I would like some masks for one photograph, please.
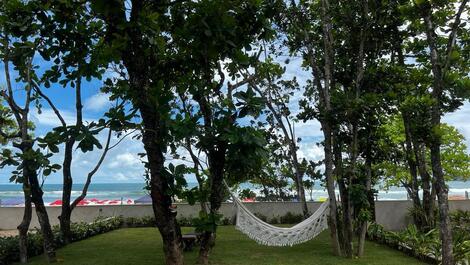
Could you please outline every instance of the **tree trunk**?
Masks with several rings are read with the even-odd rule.
[[[65,145],[65,148],[63,166],[63,183],[62,200],[61,213],[59,217],[60,225],[61,236],[64,244],[69,244],[71,241],[71,220],[70,222],[71,214],[71,209],[70,205],[71,201],[71,195],[73,183],[71,172],[72,155],[74,140],[68,139]]]
[[[33,174],[29,179],[31,186],[31,201],[34,203],[36,212],[40,226],[44,242],[44,251],[49,263],[55,263],[56,261],[55,245],[54,241],[54,237],[49,220],[48,214],[42,197],[43,196],[43,192],[38,182],[37,175]]]
[[[365,185],[366,191],[369,195],[371,194],[372,184],[372,172],[371,149],[371,143],[368,142],[366,149],[366,161],[365,165],[366,169],[366,181]],[[367,231],[368,225],[368,221],[366,220],[362,220],[361,226],[359,231],[358,248],[357,255],[358,257],[362,257],[364,253],[364,249],[365,245]],[[375,205],[368,205],[369,209],[367,210],[371,211],[375,212],[375,208],[371,207]],[[370,140],[371,136],[369,133],[369,138]]]
[[[121,55],[129,76],[129,92],[132,96],[133,104],[140,112],[143,126],[142,139],[148,162],[146,166],[150,176],[149,182],[152,201],[152,206],[158,229],[162,237],[166,265],[182,265],[184,261],[183,255],[181,231],[176,219],[177,212],[172,206],[172,197],[168,192],[170,188],[169,181],[174,181],[164,176],[164,168],[166,144],[168,134],[164,115],[168,114],[168,102],[162,101],[159,93],[166,93],[166,87],[161,88],[164,92],[152,93],[156,91],[155,86],[151,81],[161,77],[152,75],[159,73],[154,69],[159,67],[154,57],[145,53],[148,44],[143,40],[145,34],[137,27],[129,27],[124,30],[115,24],[126,20],[123,3],[119,2],[120,8],[113,9],[116,13],[110,12],[105,18],[110,31],[120,34],[126,34],[130,36],[125,49]],[[141,13],[144,8],[142,2],[136,1],[132,6],[130,19],[131,23],[137,23],[141,18]]]
[[[31,199],[30,188],[27,180],[25,178],[23,185],[23,190],[25,202],[23,218],[21,224],[17,227],[19,234],[19,247],[20,263],[24,264],[28,262],[28,250],[27,246],[28,240],[28,232],[30,225],[32,217],[32,210]]]
[[[423,225],[424,226],[420,228],[424,231],[430,231],[434,226],[434,199],[432,195],[431,188],[431,180],[432,182],[431,176],[428,172],[426,159],[425,148],[424,144],[417,143],[414,148],[419,172],[421,179],[423,193],[422,206],[423,212],[425,216]]]
[[[211,250],[215,244],[216,232],[217,225],[215,222],[215,215],[217,215],[223,199],[224,189],[223,182],[225,162],[225,157],[226,143],[222,142],[217,145],[217,150],[213,149],[209,151],[208,156],[210,175],[210,196],[209,200],[210,204],[210,209],[209,213],[212,221],[211,226],[211,230],[203,232],[199,254],[198,262],[201,264],[209,264],[209,255]]]
[[[297,190],[298,199],[301,205],[303,217],[306,218],[308,218],[309,214],[308,207],[306,201],[305,191],[303,183],[303,174],[299,171],[301,170],[296,170],[295,175],[296,190]],[[298,164],[296,161],[295,163],[295,165],[296,163],[298,168]]]
[[[418,162],[419,164],[417,153],[414,145],[412,144],[416,141],[410,129],[411,123],[409,115],[402,111],[402,116],[404,124],[405,134],[405,148],[406,158],[409,170],[411,177],[411,184],[405,186],[411,199],[412,199],[414,209],[423,209],[421,201],[419,197],[418,168]],[[413,213],[413,219],[414,223],[420,230],[425,231],[424,227],[426,226],[426,222],[423,220],[423,216],[415,211]],[[400,63],[404,65],[402,56],[398,56],[400,57]]]
[[[342,249],[344,257],[353,258],[353,238],[354,232],[352,222],[351,200],[350,199],[349,192],[346,186],[344,179],[338,179],[338,185],[340,193],[342,214],[342,221],[341,225],[342,231]]]
[[[185,140],[186,142],[186,148],[188,151],[190,155],[193,162],[193,168],[196,179],[198,183],[198,189],[201,196],[199,197],[200,199],[200,206],[201,210],[205,215],[208,212],[206,204],[206,199],[202,198],[202,194],[204,194],[204,179],[201,177],[199,169],[200,164],[199,159],[194,153],[192,150],[190,138],[187,137]]]
[[[163,240],[163,246],[165,257],[165,264],[170,265],[183,265],[182,243],[180,227],[177,223],[176,217],[177,213],[172,207],[172,201],[171,196],[167,194],[169,188],[169,184],[163,175],[164,165],[164,160],[163,149],[158,143],[161,136],[156,132],[160,132],[160,128],[156,126],[160,121],[158,114],[142,105],[140,109],[144,125],[143,139],[144,147],[146,151],[148,159],[148,167],[150,171],[150,187],[153,209],[157,225]]]
[[[335,172],[337,179],[338,186],[340,194],[341,202],[341,211],[342,215],[341,224],[341,241],[343,256],[350,258],[352,258],[353,254],[353,239],[354,233],[352,221],[352,209],[351,200],[348,187],[351,184],[346,182],[351,180],[349,178],[345,178],[343,174],[343,168],[341,146],[341,142],[340,144],[337,140],[334,146],[335,166]]]
[[[426,37],[430,52],[430,59],[432,67],[433,79],[432,96],[434,103],[431,108],[431,125],[432,127],[430,145],[432,170],[434,178],[438,201],[440,224],[440,235],[442,243],[442,265],[453,265],[454,263],[451,225],[449,217],[448,194],[448,189],[445,183],[444,175],[441,162],[441,136],[433,130],[438,130],[441,124],[441,99],[444,87],[444,74],[437,48],[437,37],[433,23],[431,6],[426,2],[420,10],[421,11],[426,31]],[[459,20],[467,1],[463,1],[456,16],[454,24],[455,27],[459,24]],[[450,40],[448,47],[448,51],[450,53],[454,40]],[[453,27],[451,34],[455,34],[456,28]]]
[[[440,234],[442,242],[442,264],[449,265],[454,265],[453,256],[453,246],[451,226],[449,215],[448,198],[448,189],[445,183],[443,174],[442,169],[440,165],[440,150],[439,145],[432,144],[434,145],[431,148],[431,158],[433,165],[433,172],[436,179],[436,187],[438,199],[439,214],[440,220]]]
[[[65,142],[63,166],[63,181],[62,204],[61,215],[59,216],[61,235],[64,244],[69,244],[71,241],[71,215],[74,208],[71,204],[71,196],[73,185],[73,181],[71,169],[73,154],[73,150],[75,142],[75,137],[71,136]],[[75,94],[76,102],[75,106],[76,112],[76,124],[75,131],[80,132],[83,123],[81,92],[81,77],[78,77],[76,83]],[[103,155],[106,155],[107,149],[109,146],[109,135],[108,140],[105,148],[106,148]],[[96,168],[93,171],[97,170],[104,157],[100,158]],[[65,128],[66,124],[63,119],[62,124]],[[87,185],[89,185],[90,176],[88,176]],[[81,68],[79,64],[77,68]]]
[[[329,216],[328,220],[330,232],[330,236],[332,244],[333,250],[334,255],[338,256],[342,256],[342,250],[340,245],[339,236],[338,222],[337,211],[337,203],[336,199],[334,179],[333,170],[333,140],[332,131],[330,125],[323,121],[321,124],[325,140],[324,141],[325,163],[325,174],[327,185],[327,189],[329,197]]]

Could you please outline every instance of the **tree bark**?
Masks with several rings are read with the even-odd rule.
[[[335,179],[333,173],[333,147],[333,138],[332,131],[330,125],[325,122],[321,122],[324,136],[325,169],[325,174],[327,185],[327,189],[329,197],[329,216],[328,220],[330,232],[330,236],[332,243],[333,251],[334,255],[338,256],[342,256],[342,250],[339,242],[339,235],[337,211],[337,204],[335,190],[335,185],[334,183]]]
[[[33,204],[34,202],[36,212],[40,226],[43,238],[44,244],[44,251],[49,263],[54,263],[57,261],[56,258],[54,238],[48,215],[43,199],[43,192],[39,183],[38,178],[36,171],[30,171],[28,170],[27,174],[31,189],[31,200]],[[26,160],[25,163],[29,163]]]
[[[437,36],[435,30],[435,26],[432,19],[432,12],[431,5],[426,2],[419,7],[424,23],[426,35],[426,39],[430,52],[430,59],[432,67],[433,80],[432,95],[434,102],[431,108],[431,122],[432,130],[438,130],[441,124],[441,98],[444,91],[444,77],[456,38],[457,30],[460,23],[460,18],[467,4],[467,0],[463,0],[458,8],[448,41],[446,55],[444,64],[442,64],[437,47]],[[431,134],[430,146],[432,170],[438,199],[438,203],[440,223],[440,235],[442,243],[442,265],[454,265],[453,248],[453,244],[451,226],[449,215],[448,196],[448,189],[445,183],[444,174],[441,161],[441,137],[434,131]]]
[[[371,215],[375,216],[375,204],[370,204],[371,198],[369,198],[372,194],[371,190],[372,188],[372,160],[371,147],[372,143],[367,139],[367,143],[365,156],[366,160],[365,163],[366,177],[365,186],[367,194],[369,199],[368,200],[369,204],[367,210],[372,211]],[[365,244],[368,225],[368,220],[361,220],[362,223],[360,224],[358,244],[357,256],[361,258],[364,254],[364,250]],[[372,138],[370,129],[368,129],[368,139]],[[373,203],[373,197],[372,200]]]
[[[203,264],[209,264],[209,255],[211,250],[215,244],[216,232],[217,225],[215,222],[215,216],[217,215],[223,199],[224,189],[223,181],[224,177],[226,158],[226,153],[228,145],[227,140],[219,139],[214,135],[211,135],[213,141],[206,150],[208,159],[210,176],[209,177],[209,187],[210,191],[209,198],[209,217],[212,223],[210,223],[211,229],[209,230],[203,231],[202,236],[198,259],[198,263]],[[210,134],[212,129],[213,113],[208,100],[204,94],[194,94],[194,99],[198,102],[204,121],[204,126],[205,134]],[[211,75],[208,71],[205,75],[207,83],[207,87],[210,87],[212,83],[212,79]],[[209,65],[206,61],[204,65]],[[230,91],[228,96],[231,97]],[[229,119],[233,122],[232,118]]]
[[[176,219],[177,214],[172,205],[172,199],[168,192],[170,190],[169,181],[164,175],[164,155],[166,148],[166,139],[168,135],[165,118],[161,115],[167,115],[168,102],[160,101],[160,93],[164,93],[169,88],[163,87],[162,92],[152,93],[156,90],[152,80],[163,80],[158,70],[162,63],[156,60],[157,54],[151,56],[146,52],[149,50],[148,43],[144,41],[146,37],[138,25],[145,7],[143,1],[132,1],[132,6],[129,13],[125,13],[124,1],[115,1],[111,3],[117,7],[101,15],[107,25],[106,41],[112,42],[116,35],[123,36],[129,36],[122,50],[120,55],[129,75],[129,89],[128,93],[135,108],[139,109],[142,120],[142,140],[147,156],[147,167],[149,171],[149,185],[152,202],[152,206],[157,226],[163,240],[163,247],[166,265],[180,265],[184,263],[182,246],[181,231]],[[167,8],[163,5],[160,7],[156,7],[154,11],[160,13],[165,13]],[[167,85],[164,80],[163,85]]]
[[[303,174],[301,171],[296,152],[296,148],[291,148],[295,150],[290,151],[293,152],[292,156],[294,157],[293,162],[294,162],[295,180],[299,202],[301,203],[303,217],[307,219],[309,215],[309,211],[307,205],[304,186],[303,183]]]
[[[20,263],[24,264],[28,262],[28,250],[27,246],[28,240],[28,233],[32,217],[32,210],[31,199],[30,188],[27,180],[25,180],[23,184],[23,190],[25,202],[23,218],[21,224],[17,227],[19,234],[19,245]]]
[[[416,154],[412,143],[413,136],[411,132],[409,115],[405,114],[402,110],[402,116],[404,124],[405,134],[405,150],[406,158],[409,170],[411,177],[411,184],[407,185],[405,182],[405,186],[413,202],[414,208],[418,209],[422,209],[422,205],[419,196],[419,188],[417,167]],[[413,218],[415,225],[419,228],[423,227],[423,222],[422,217],[415,213],[413,214]]]
[[[434,226],[434,198],[431,191],[431,184],[432,178],[427,169],[426,155],[425,152],[426,152],[424,144],[415,143],[414,148],[419,173],[421,177],[421,184],[423,192],[422,205],[422,209],[424,214],[424,218],[421,229],[424,231],[430,231]]]
[[[150,187],[153,209],[157,225],[163,240],[163,246],[165,257],[165,264],[170,265],[180,265],[184,264],[182,249],[181,231],[176,219],[176,212],[172,208],[172,202],[171,198],[167,193],[169,187],[167,182],[163,176],[164,164],[164,158],[162,149],[157,143],[159,137],[155,134],[156,128],[149,124],[155,124],[155,120],[160,120],[142,107],[141,112],[144,123],[143,143],[148,157],[148,165],[150,172]]]
[[[353,239],[354,233],[352,219],[352,208],[350,195],[348,187],[349,187],[350,183],[346,183],[351,179],[344,177],[342,170],[343,168],[341,146],[341,142],[340,144],[337,140],[334,146],[335,166],[335,173],[337,180],[341,201],[341,211],[342,215],[341,224],[341,242],[343,255],[348,258],[352,258],[353,254]]]
[[[211,150],[208,154],[209,168],[211,176],[210,181],[210,199],[209,197],[210,207],[209,214],[213,217],[218,214],[218,211],[221,205],[223,199],[224,189],[223,183],[225,160],[225,154],[226,144],[222,143],[218,145],[219,150]],[[211,224],[212,228],[211,231],[204,231],[202,237],[198,261],[201,264],[209,264],[209,255],[211,250],[215,244],[216,233],[215,233],[217,226],[215,222]],[[211,218],[211,220],[216,220],[213,218]]]
[[[63,169],[63,185],[62,198],[61,213],[59,217],[61,236],[64,244],[69,244],[71,241],[71,220],[71,207],[70,207],[73,182],[71,171],[72,156],[73,146],[75,141],[72,139],[68,139],[65,144],[64,154]]]

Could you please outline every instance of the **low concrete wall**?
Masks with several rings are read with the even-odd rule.
[[[77,222],[79,221],[90,222],[99,217],[121,216],[126,217],[141,217],[154,215],[151,205],[107,205],[105,206],[89,206],[77,207],[73,212],[72,217],[72,221]],[[383,225],[387,230],[399,230],[404,228],[412,221],[408,214],[408,210],[412,205],[410,201],[376,201],[376,218],[378,223]],[[301,214],[301,208],[299,203],[295,202],[255,202],[246,204],[248,209],[253,212],[266,216],[270,219],[282,216],[289,212],[297,214]],[[0,207],[0,230],[8,230],[15,229],[20,222],[23,214],[23,208],[19,207]],[[199,209],[199,205],[178,204],[178,217],[194,217],[198,215]],[[464,201],[450,201],[449,206],[451,211],[458,210],[470,210],[470,200]],[[233,204],[229,203],[223,203],[220,210],[224,217],[231,218],[235,216],[235,209]],[[58,218],[61,208],[59,207],[47,207],[50,220],[53,225],[58,224]],[[309,211],[314,212],[319,206],[320,202],[308,202]],[[38,227],[38,222],[34,213],[31,227]]]

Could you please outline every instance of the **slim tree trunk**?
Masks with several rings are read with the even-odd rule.
[[[372,167],[371,148],[371,144],[373,144],[369,142],[367,143],[366,152],[366,163],[365,161],[366,177],[365,186],[368,197],[371,195],[372,183]],[[358,248],[357,255],[358,257],[362,257],[364,253],[364,249],[365,245],[367,231],[368,225],[368,220],[362,220],[362,222],[360,225],[358,244]],[[375,212],[375,208],[371,207],[375,205],[368,205],[369,209],[367,209],[367,210]],[[372,137],[369,130],[369,135],[368,140]]]
[[[432,67],[433,80],[432,95],[434,102],[431,108],[431,126],[432,126],[430,146],[432,170],[438,199],[438,204],[440,223],[440,235],[442,243],[442,265],[454,265],[453,248],[453,244],[451,226],[449,215],[448,196],[448,189],[445,183],[444,174],[441,161],[441,137],[437,132],[441,124],[441,98],[444,91],[444,78],[448,62],[449,62],[452,49],[455,44],[458,27],[460,23],[460,18],[467,5],[467,0],[463,0],[458,8],[448,41],[446,53],[446,57],[440,56],[437,47],[437,36],[435,30],[435,26],[432,19],[432,12],[431,5],[426,2],[421,4],[420,9],[424,23],[426,34],[426,39],[430,52],[430,59]],[[442,57],[445,58],[444,62],[441,61]]]
[[[421,177],[421,184],[423,192],[422,207],[424,215],[424,222],[421,228],[422,230],[427,231],[431,230],[434,226],[434,199],[432,195],[431,188],[431,183],[432,179],[427,169],[427,164],[426,159],[425,148],[424,144],[416,143],[414,147],[419,173]]]
[[[407,190],[411,199],[412,199],[414,209],[418,209],[418,210],[423,208],[419,195],[418,170],[418,160],[417,153],[413,144],[415,141],[410,127],[411,123],[409,115],[402,111],[402,116],[404,124],[405,134],[405,148],[406,158],[409,170],[411,177],[411,184],[405,187]],[[423,216],[418,213],[414,210],[413,219],[414,223],[420,230],[424,230],[426,223],[423,219]],[[403,66],[403,59],[400,55],[400,62]]]
[[[63,166],[63,183],[62,200],[61,213],[59,217],[60,225],[61,236],[64,244],[69,244],[71,241],[71,220],[71,209],[70,205],[71,201],[71,195],[73,183],[71,171],[72,155],[74,140],[69,138],[65,144],[65,148]]]
[[[339,239],[339,235],[337,211],[337,203],[336,199],[334,179],[333,170],[333,150],[332,146],[333,144],[333,140],[332,131],[330,125],[325,122],[322,122],[322,128],[325,140],[324,141],[325,163],[325,173],[327,184],[327,189],[329,197],[329,216],[328,220],[330,232],[330,236],[332,244],[333,250],[334,255],[341,256],[342,252]]]
[[[253,87],[255,91],[256,91],[266,99],[267,106],[277,123],[278,128],[280,128],[284,135],[285,139],[289,142],[288,146],[289,150],[290,161],[293,165],[296,189],[298,197],[298,199],[301,204],[302,211],[304,218],[308,217],[309,213],[306,201],[305,190],[303,182],[303,177],[304,173],[302,172],[297,154],[297,149],[298,149],[296,141],[297,141],[292,125],[289,120],[289,117],[284,116],[274,107],[270,96],[255,85]],[[283,117],[286,121],[284,125]]]
[[[198,183],[198,188],[200,195],[204,194],[204,181],[200,174],[200,169],[199,171],[200,163],[199,158],[195,155],[192,149],[191,144],[190,138],[186,138],[185,140],[186,144],[186,148],[190,155],[193,162],[193,168],[196,179]],[[200,196],[200,202],[201,211],[205,214],[207,214],[206,199]]]
[[[352,213],[351,200],[348,187],[350,184],[350,178],[344,176],[343,171],[341,144],[337,140],[334,146],[335,166],[335,173],[337,180],[341,201],[341,211],[342,215],[341,222],[341,238],[342,254],[346,257],[351,258],[353,255],[353,238],[354,234],[352,222]]]
[[[30,188],[27,180],[25,178],[23,185],[23,190],[25,202],[23,218],[21,224],[17,227],[19,234],[19,246],[20,262],[24,264],[28,262],[28,232],[30,225],[32,217],[32,212],[31,197]]]
[[[298,198],[300,203],[301,203],[302,213],[305,219],[306,218],[308,217],[309,213],[306,201],[305,191],[303,183],[303,174],[301,171],[297,156],[296,154],[293,154],[294,159],[293,160],[294,164],[294,168],[296,181],[295,180],[296,185]],[[295,148],[292,152],[296,152]]]
[[[39,183],[38,178],[36,171],[32,171],[28,170],[27,174],[31,189],[31,200],[33,204],[34,202],[36,212],[40,226],[43,238],[44,244],[44,251],[49,263],[53,263],[56,262],[56,258],[54,237],[51,226],[49,220],[48,214],[43,200],[43,192]]]

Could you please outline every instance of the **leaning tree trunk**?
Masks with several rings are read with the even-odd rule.
[[[34,203],[36,212],[40,226],[43,238],[44,244],[44,250],[49,263],[53,263],[56,262],[56,258],[54,238],[48,215],[43,199],[43,192],[40,186],[36,172],[32,171],[29,175],[29,180],[31,187],[31,201]]]
[[[24,264],[28,262],[28,232],[30,225],[32,217],[32,212],[31,197],[30,188],[27,179],[25,179],[23,185],[23,190],[25,202],[23,218],[21,224],[17,227],[19,234],[19,248],[20,262]]]

